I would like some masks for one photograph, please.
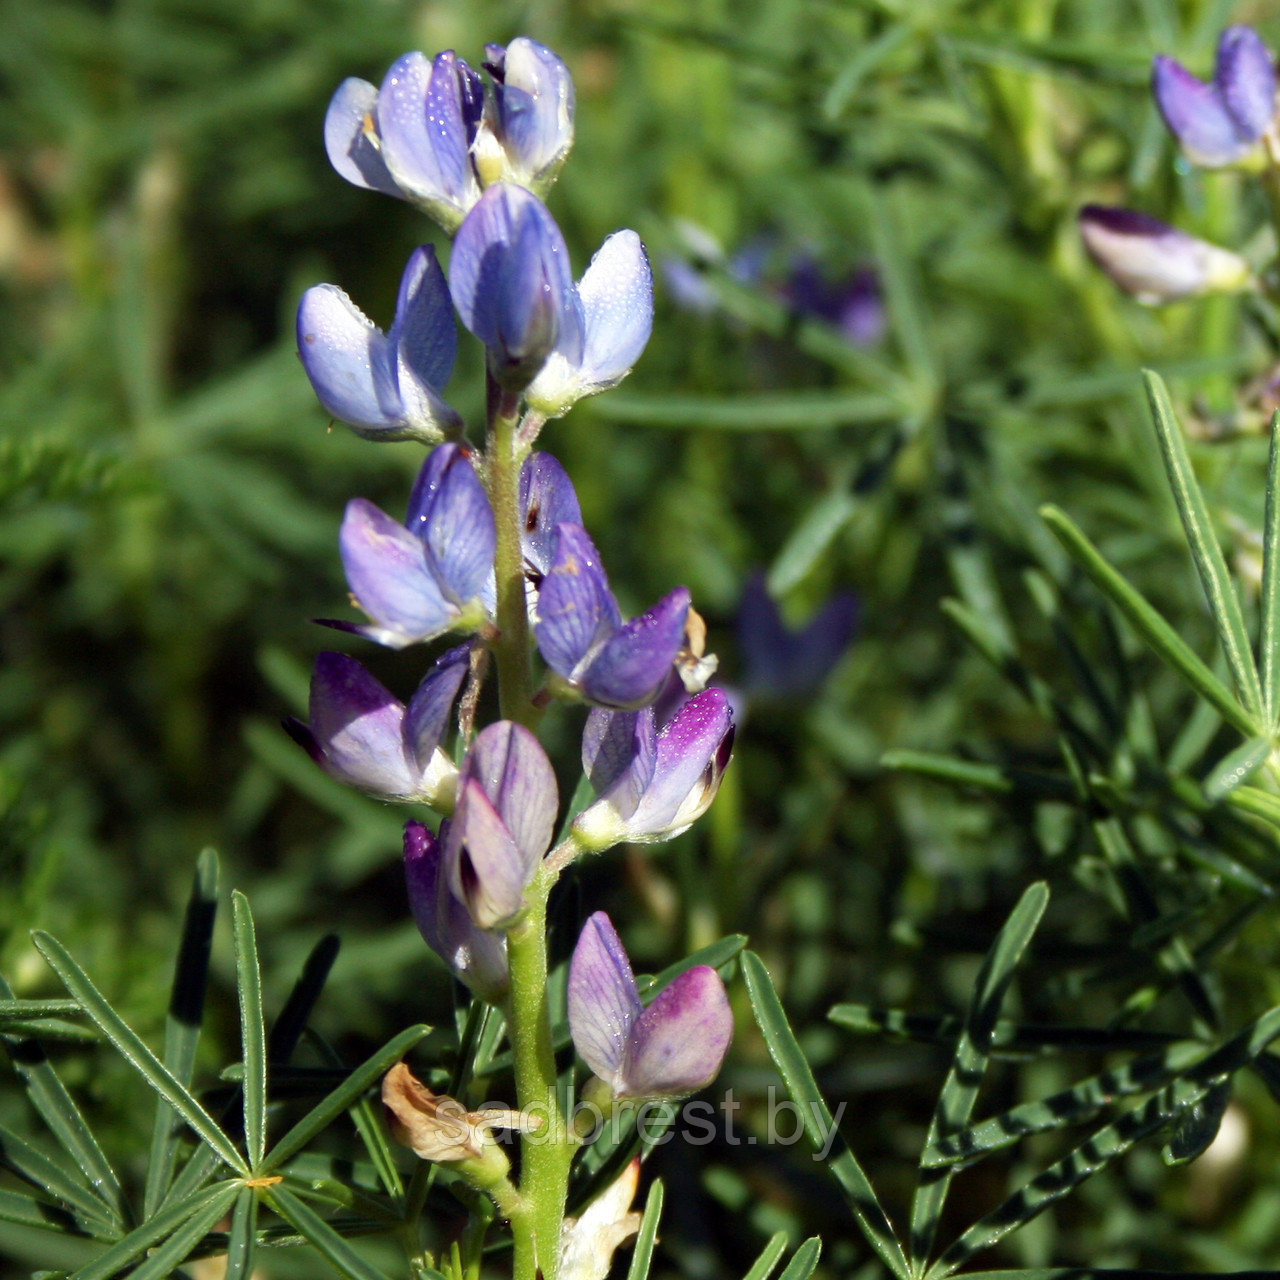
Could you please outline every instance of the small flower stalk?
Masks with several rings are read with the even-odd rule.
[[[734,720],[724,691],[703,686],[716,667],[688,589],[677,585],[638,618],[623,619],[568,474],[552,454],[532,447],[543,425],[622,381],[641,357],[653,324],[653,281],[645,248],[633,230],[614,231],[575,280],[566,241],[544,201],[573,145],[575,92],[568,68],[550,49],[524,37],[487,47],[478,71],[453,51],[401,56],[378,85],[350,78],[335,92],[323,132],[332,166],[349,183],[417,205],[453,238],[447,277],[430,246],[416,250],[405,269],[390,328],[380,330],[337,285],[320,284],[304,293],[297,316],[298,353],[323,409],[366,439],[427,446],[402,522],[363,497],[350,500],[337,539],[351,599],[365,619],[325,625],[397,652],[461,637],[428,663],[413,694],[393,693],[354,656],[328,651],[315,659],[307,721],[288,728],[328,776],[383,802],[427,807],[404,824],[403,861],[408,910],[430,951],[472,997],[502,1010],[514,1062],[515,1106],[479,1107],[433,1092],[400,1063],[383,1080],[383,1098],[396,1139],[490,1196],[513,1233],[515,1280],[602,1280],[614,1250],[636,1231],[634,1166],[576,1219],[565,1219],[569,1175],[579,1144],[559,1082],[548,993],[547,910],[551,886],[579,854],[624,842],[667,841],[689,828],[712,802],[730,755]],[[626,956],[607,916],[589,918],[569,969],[570,1026],[586,1069],[615,1100],[678,1096],[700,1088],[717,1073],[732,1038],[732,1017],[721,977],[704,965],[687,970],[644,1009]],[[536,735],[542,713],[556,699],[584,721],[582,766],[596,795],[553,849],[562,814],[555,766]],[[465,423],[444,398],[457,357],[458,321],[486,352],[484,444],[466,444]],[[518,1187],[493,1129],[516,1129],[523,1143]],[[499,718],[475,724],[495,700]]]

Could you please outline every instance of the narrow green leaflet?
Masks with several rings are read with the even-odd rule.
[[[1280,410],[1272,418],[1266,489],[1263,538],[1263,563],[1259,647],[1262,672],[1263,701],[1272,732],[1280,730],[1280,624]]]
[[[6,1037],[3,1043],[33,1106],[53,1135],[84,1175],[95,1194],[100,1197],[111,1222],[122,1229],[125,1224],[123,1193],[115,1174],[83,1117],[37,1041],[28,1039],[13,1040]],[[0,977],[0,998],[13,999],[12,991]]]
[[[73,1232],[77,1225],[71,1214],[61,1208],[26,1195],[0,1190],[0,1221],[8,1222],[41,1230],[59,1232]]]
[[[162,1056],[163,1063],[183,1085],[190,1085],[203,1017],[208,972],[217,907],[219,868],[216,852],[208,848],[199,855],[173,974]],[[180,1120],[168,1102],[159,1097],[156,1107],[144,1194],[144,1216],[150,1217],[162,1202],[174,1175],[180,1132]]]
[[[280,1139],[259,1164],[262,1174],[272,1173],[351,1106],[363,1093],[416,1044],[430,1032],[430,1027],[420,1023],[402,1032],[360,1066]]]
[[[911,1213],[910,1250],[912,1260],[921,1270],[931,1251],[950,1182],[952,1168],[931,1166],[926,1159],[932,1146],[967,1126],[986,1065],[1000,1009],[1018,964],[1037,927],[1049,900],[1048,887],[1041,881],[1027,888],[993,943],[978,974],[950,1072],[942,1088],[927,1137]]]
[[[651,1265],[664,1198],[664,1189],[661,1179],[655,1179],[650,1189],[627,1274],[627,1280],[647,1280]]]
[[[743,1280],[768,1280],[786,1250],[788,1239],[786,1232],[779,1231],[773,1235],[743,1278]]]
[[[212,1201],[190,1217],[147,1257],[145,1261],[130,1273],[130,1280],[169,1280],[177,1266],[188,1259],[195,1248],[225,1215],[242,1192],[232,1188],[224,1188]]]
[[[1050,505],[1041,508],[1040,515],[1072,558],[1118,609],[1142,639],[1229,723],[1246,735],[1255,736],[1262,727],[1255,716],[1245,709],[1231,692],[1200,658],[1192,652],[1169,624],[1102,556],[1080,529],[1059,509]]]
[[[1231,806],[1262,820],[1280,829],[1280,798],[1270,793],[1248,785],[1241,785],[1230,792],[1225,798]]]
[[[793,1101],[799,1107],[806,1134],[816,1151],[831,1143],[827,1165],[840,1184],[868,1243],[900,1280],[907,1280],[911,1273],[907,1259],[869,1180],[842,1137],[836,1131],[835,1121],[821,1095],[811,1069],[791,1029],[767,968],[756,954],[748,950],[742,954],[742,970],[756,1018],[771,1057]]]
[[[68,1016],[75,1016],[81,1013],[80,1007],[74,1000],[64,1000],[0,999],[0,1032],[7,1033],[10,1025],[14,1023],[25,1023],[41,1019]]]
[[[779,1276],[779,1280],[808,1280],[816,1268],[821,1255],[822,1242],[820,1237],[815,1236],[808,1239],[799,1247],[789,1263]]]
[[[1209,513],[1190,461],[1181,427],[1178,423],[1164,383],[1158,374],[1144,370],[1143,380],[1168,477],[1197,570],[1213,616],[1237,693],[1246,711],[1259,721],[1263,718],[1263,694],[1249,636],[1238,597],[1210,519]]]
[[[359,1257],[345,1240],[303,1201],[281,1186],[277,1185],[267,1189],[265,1194],[273,1209],[288,1222],[329,1262],[348,1280],[390,1280],[384,1273]]]
[[[219,1211],[212,1217],[212,1223],[227,1212],[243,1185],[239,1179],[230,1179],[204,1189],[194,1195],[164,1207],[153,1217],[139,1226],[90,1263],[75,1272],[70,1280],[110,1280],[124,1267],[195,1218],[216,1205]]]
[[[247,898],[237,890],[232,894],[234,943],[241,1026],[244,1073],[243,1083],[244,1125],[246,1150],[251,1168],[256,1170],[265,1152],[267,1113],[267,1062],[266,1039],[262,1003],[261,976],[252,914]]]
[[[131,1028],[123,1021],[59,942],[46,933],[39,931],[33,935],[34,943],[68,989],[121,1054],[224,1162],[241,1174],[248,1175],[247,1165],[227,1137],[192,1094],[155,1056]]]
[[[285,1064],[291,1058],[330,972],[340,948],[338,936],[330,933],[321,938],[311,950],[301,972],[271,1029],[267,1049],[268,1061],[273,1064]]]
[[[847,524],[857,509],[856,500],[842,489],[836,489],[820,498],[804,515],[779,552],[767,575],[768,590],[776,597],[783,596],[806,577],[815,564],[826,554],[832,543]]]
[[[1225,798],[1239,786],[1249,780],[1268,759],[1273,748],[1270,737],[1262,736],[1251,738],[1228,753],[1211,769],[1203,784],[1206,798],[1215,803]]]
[[[107,1204],[80,1181],[5,1126],[0,1126],[0,1165],[74,1211],[92,1234],[105,1234],[113,1238],[121,1225],[113,1217]]]
[[[253,1268],[259,1199],[253,1188],[243,1187],[237,1197],[228,1239],[226,1266],[223,1280],[247,1280]]]

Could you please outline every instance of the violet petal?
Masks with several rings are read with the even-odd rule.
[[[653,1000],[636,1021],[627,1042],[622,1071],[624,1097],[680,1096],[693,1092],[711,1082],[719,1071],[733,1035],[733,1016],[724,985],[716,971],[708,966],[697,966],[679,975]]]
[[[642,1013],[642,1006],[630,964],[620,940],[605,912],[596,912],[585,923],[575,948],[570,966],[567,995],[569,1025],[575,1048],[590,1070],[616,1090],[622,1082],[621,1071],[631,1030]]]
[[[646,612],[622,626],[607,640],[581,677],[582,692],[589,701],[601,705],[622,708],[633,708],[653,699],[683,645],[690,598],[687,588],[677,588]]]

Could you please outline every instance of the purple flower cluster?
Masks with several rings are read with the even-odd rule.
[[[367,620],[326,624],[396,651],[453,634],[463,640],[437,658],[406,705],[352,657],[320,654],[312,677],[308,723],[291,722],[290,731],[330,776],[384,801],[427,805],[439,815],[438,825],[412,819],[405,827],[404,860],[410,907],[423,937],[456,976],[484,1000],[501,1004],[510,992],[508,934],[524,926],[533,899],[577,856],[625,841],[664,841],[688,828],[713,800],[730,755],[734,719],[724,692],[701,687],[715,660],[703,657],[688,589],[678,588],[630,621],[620,611],[568,474],[552,455],[531,449],[544,422],[625,378],[649,339],[653,310],[652,279],[644,247],[629,229],[609,236],[576,282],[562,233],[542,201],[572,145],[574,90],[563,62],[533,40],[486,48],[485,79],[454,53],[404,55],[377,86],[352,78],[339,87],[325,120],[325,142],[335,170],[351,183],[409,201],[433,216],[454,240],[446,274],[429,246],[416,250],[405,269],[391,327],[380,330],[335,285],[317,285],[303,295],[297,321],[298,352],[323,408],[369,440],[418,440],[431,448],[411,492],[403,523],[361,497],[348,503],[338,542],[351,598]],[[715,1076],[733,1026],[723,983],[711,969],[693,968],[642,1011],[630,966],[608,919],[597,914],[581,936],[570,985],[574,1037],[586,1064],[622,1098],[689,1092]],[[595,795],[553,850],[560,796],[553,766],[530,726],[551,698],[588,704],[582,764]],[[458,351],[456,316],[485,347],[489,421],[483,449],[465,443],[463,419],[443,399]],[[518,715],[472,730],[484,680],[527,631],[521,666],[541,658],[541,687]],[[604,1024],[618,1029],[616,1052],[601,1047]]]
[[[1271,53],[1254,29],[1243,25],[1227,28],[1220,37],[1213,80],[1205,83],[1172,57],[1158,56],[1153,63],[1152,90],[1165,122],[1190,164],[1211,169],[1234,167],[1252,171],[1273,162],[1277,141],[1276,68]],[[1147,215],[1122,208],[1092,204],[1079,211],[1081,234],[1090,257],[1126,292],[1148,306],[1216,292],[1239,292],[1255,286],[1249,262],[1238,254],[1198,238]]]

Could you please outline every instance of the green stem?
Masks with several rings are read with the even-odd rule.
[[[569,1170],[575,1147],[560,1107],[547,985],[546,908],[552,877],[540,872],[528,891],[529,908],[524,918],[507,934],[511,980],[508,1018],[513,1048],[517,1095],[520,1108],[545,1122],[540,1129],[523,1135],[520,1189],[525,1208],[512,1220],[515,1243],[514,1280],[555,1280],[558,1268],[560,1237],[567,1195]]]
[[[502,392],[491,379],[489,387],[489,417],[485,464],[487,489],[496,524],[496,546],[495,563],[497,600],[496,617],[499,635],[490,643],[496,664],[501,716],[533,728],[539,715],[532,703],[530,647],[521,540],[521,516],[519,502],[519,474],[526,448],[518,441],[519,398]]]

